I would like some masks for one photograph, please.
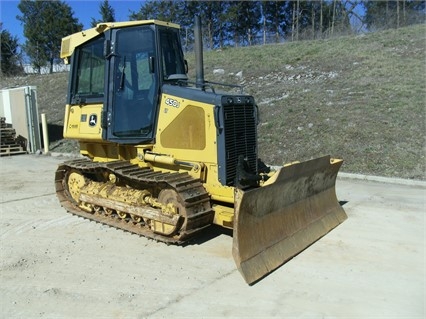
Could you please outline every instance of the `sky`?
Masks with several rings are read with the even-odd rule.
[[[19,1],[15,0],[0,0],[0,20],[3,24],[3,29],[9,31],[12,36],[17,36],[19,44],[23,44],[26,40],[23,34],[23,27],[20,21],[15,17],[22,14],[18,8]],[[74,17],[78,19],[85,29],[91,28],[91,18],[100,19],[99,6],[102,0],[64,0],[71,7],[74,12]],[[114,8],[116,21],[128,21],[130,13],[139,11],[144,0],[110,0],[109,4]]]
[[[3,24],[3,30],[8,30],[12,36],[17,36],[20,44],[23,44],[26,40],[23,35],[23,27],[20,21],[16,19],[16,16],[22,15],[21,11],[17,8],[20,1],[4,0],[0,0],[0,20]],[[74,11],[74,17],[78,19],[80,23],[82,23],[85,29],[91,28],[91,18],[100,19],[99,6],[102,0],[64,0]],[[131,12],[138,12],[143,1],[139,0],[111,1],[108,2],[115,11],[115,17],[116,21],[125,21],[129,20],[128,17]]]

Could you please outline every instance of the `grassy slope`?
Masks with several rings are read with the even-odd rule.
[[[259,106],[261,117],[259,128],[259,150],[261,158],[267,163],[276,164],[297,160],[304,160],[327,154],[345,159],[343,171],[405,178],[426,179],[425,172],[426,42],[426,25],[420,25],[359,36],[344,37],[336,39],[309,41],[245,48],[236,48],[204,53],[206,80],[245,85],[245,92],[254,95]],[[0,80],[1,87],[17,85],[37,85],[40,113],[45,112],[50,123],[61,124],[66,91],[67,73],[42,76],[31,76]],[[225,69],[225,75],[214,75],[213,70],[217,68]],[[190,67],[194,65],[193,55],[187,56]],[[244,77],[240,78],[234,75],[241,71]]]
[[[318,41],[308,41],[248,48],[230,49],[219,52],[205,53],[206,79],[235,82],[235,76],[228,74],[243,71],[243,82],[247,92],[255,96],[260,109],[261,123],[259,130],[260,155],[265,162],[277,164],[295,160],[304,160],[327,154],[345,159],[343,171],[388,176],[395,176],[407,178],[425,179],[425,165],[426,47],[426,25],[420,25],[411,27],[365,35]],[[221,80],[211,73],[213,68],[221,68],[227,71]]]

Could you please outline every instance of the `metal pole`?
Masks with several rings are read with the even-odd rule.
[[[196,87],[199,88],[203,88],[205,80],[204,79],[203,53],[202,35],[202,31],[201,20],[200,16],[195,16],[194,29],[194,35],[195,39],[194,48],[195,53],[196,71]]]
[[[42,125],[43,139],[44,148],[44,152],[46,155],[49,151],[49,142],[48,133],[48,129],[45,112],[41,114]]]

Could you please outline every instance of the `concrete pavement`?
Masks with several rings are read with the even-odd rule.
[[[347,220],[293,259],[253,286],[247,286],[235,267],[231,253],[232,238],[228,233],[214,228],[194,244],[185,247],[169,246],[67,214],[56,200],[53,183],[55,167],[64,159],[48,156],[23,155],[0,158],[0,253],[0,313],[3,318],[272,318],[425,318],[425,209],[426,187],[424,182],[405,185],[398,183],[378,182],[341,176],[337,183],[337,195],[348,215]]]

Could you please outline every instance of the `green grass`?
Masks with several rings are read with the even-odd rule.
[[[247,93],[254,95],[260,108],[261,122],[259,129],[259,150],[261,158],[266,162],[278,165],[295,160],[304,160],[327,154],[345,159],[343,171],[415,179],[426,179],[425,171],[426,57],[426,25],[417,25],[410,27],[358,36],[347,36],[335,39],[296,42],[277,45],[258,46],[247,48],[235,48],[212,52],[205,52],[205,76],[207,80],[243,84]],[[214,76],[212,70],[219,67],[226,71],[223,77]],[[243,79],[239,80],[233,74],[243,71]],[[193,66],[193,58],[188,56],[189,64]]]

